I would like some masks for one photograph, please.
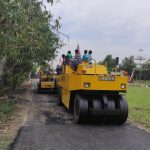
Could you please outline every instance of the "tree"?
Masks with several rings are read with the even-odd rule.
[[[148,60],[143,64],[142,63],[141,71],[142,69],[141,74],[141,79],[144,80],[150,80],[150,59]]]
[[[43,1],[31,0],[1,0],[0,3],[0,54],[1,58],[5,56],[6,58],[6,62],[4,72],[4,84],[9,85],[14,89],[15,89],[17,85],[24,81],[24,80],[28,75],[31,70],[32,70],[33,64],[38,63],[36,64],[41,64],[54,58],[58,48],[62,47],[61,46],[60,40],[58,36],[52,31],[51,24],[57,29],[60,27],[59,22],[59,18],[54,20],[53,21],[53,16],[51,12],[47,11],[43,6]],[[47,1],[52,5],[54,2],[54,0]]]
[[[125,57],[122,61],[122,66],[121,64],[122,68],[123,69],[125,70],[128,71],[129,75],[131,75],[134,68],[136,68],[136,63],[134,61],[134,56],[129,56],[131,57]]]
[[[107,55],[102,62],[102,64],[107,64],[108,70],[108,71],[112,71],[112,70],[115,66],[116,65],[116,61],[113,57],[112,59],[112,55]]]

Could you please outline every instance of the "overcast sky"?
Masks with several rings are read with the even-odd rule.
[[[150,0],[90,0],[61,0],[61,3],[56,4],[53,9],[54,15],[62,17],[61,23],[62,25],[61,31],[66,34],[70,36],[70,41],[67,45],[60,50],[60,54],[67,52],[70,48],[73,53],[77,45],[77,39],[79,42],[81,50],[88,49],[93,49],[93,56],[98,60],[102,60],[106,55],[111,54],[115,57],[118,56],[122,58],[126,56],[135,55],[139,55],[138,49],[144,49],[143,54],[144,57],[150,58]],[[61,36],[63,40],[67,43],[67,39]]]

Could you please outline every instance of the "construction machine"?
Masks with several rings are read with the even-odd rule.
[[[64,104],[65,107],[71,111],[74,115],[74,121],[77,123],[85,123],[94,118],[103,123],[109,123],[122,124],[126,122],[128,115],[128,105],[124,95],[126,93],[128,86],[128,78],[122,74],[117,69],[112,73],[108,73],[107,69],[107,65],[98,65],[94,59],[94,63],[90,64],[87,62],[83,62],[77,66],[77,70],[73,70],[70,65],[63,65],[63,72],[59,75],[58,90],[58,96],[57,101],[58,105]]]
[[[57,83],[57,78],[58,78],[56,74],[53,72],[51,71],[50,73],[50,70],[45,70],[43,66],[41,68],[40,66],[39,75],[39,82],[37,84],[37,89],[38,93],[53,92],[57,92],[56,81]]]

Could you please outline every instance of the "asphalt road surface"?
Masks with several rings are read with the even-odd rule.
[[[29,106],[28,118],[26,124],[19,130],[18,135],[15,140],[10,149],[17,150],[150,150],[150,133],[148,133],[131,125],[130,123],[127,123],[122,126],[93,124],[89,125],[78,125],[74,124],[72,115],[63,107],[58,107],[56,104],[56,95],[52,94],[38,94],[35,92],[33,99]]]

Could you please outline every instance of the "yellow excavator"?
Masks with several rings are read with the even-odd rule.
[[[52,92],[56,92],[57,90],[56,83],[58,79],[57,75],[52,71],[48,70],[47,70],[42,66],[41,65],[39,72],[39,82],[37,84],[37,92],[39,93]]]
[[[122,124],[126,122],[128,115],[128,105],[124,95],[126,93],[128,86],[128,78],[116,70],[112,73],[108,73],[106,65],[98,65],[94,59],[94,63],[90,64],[87,62],[83,62],[77,66],[77,70],[73,70],[70,65],[63,65],[63,72],[59,75],[58,90],[58,96],[57,101],[58,105],[62,104],[74,114],[74,121],[77,123],[85,123],[92,118],[96,118],[99,121],[103,123],[109,123]]]

